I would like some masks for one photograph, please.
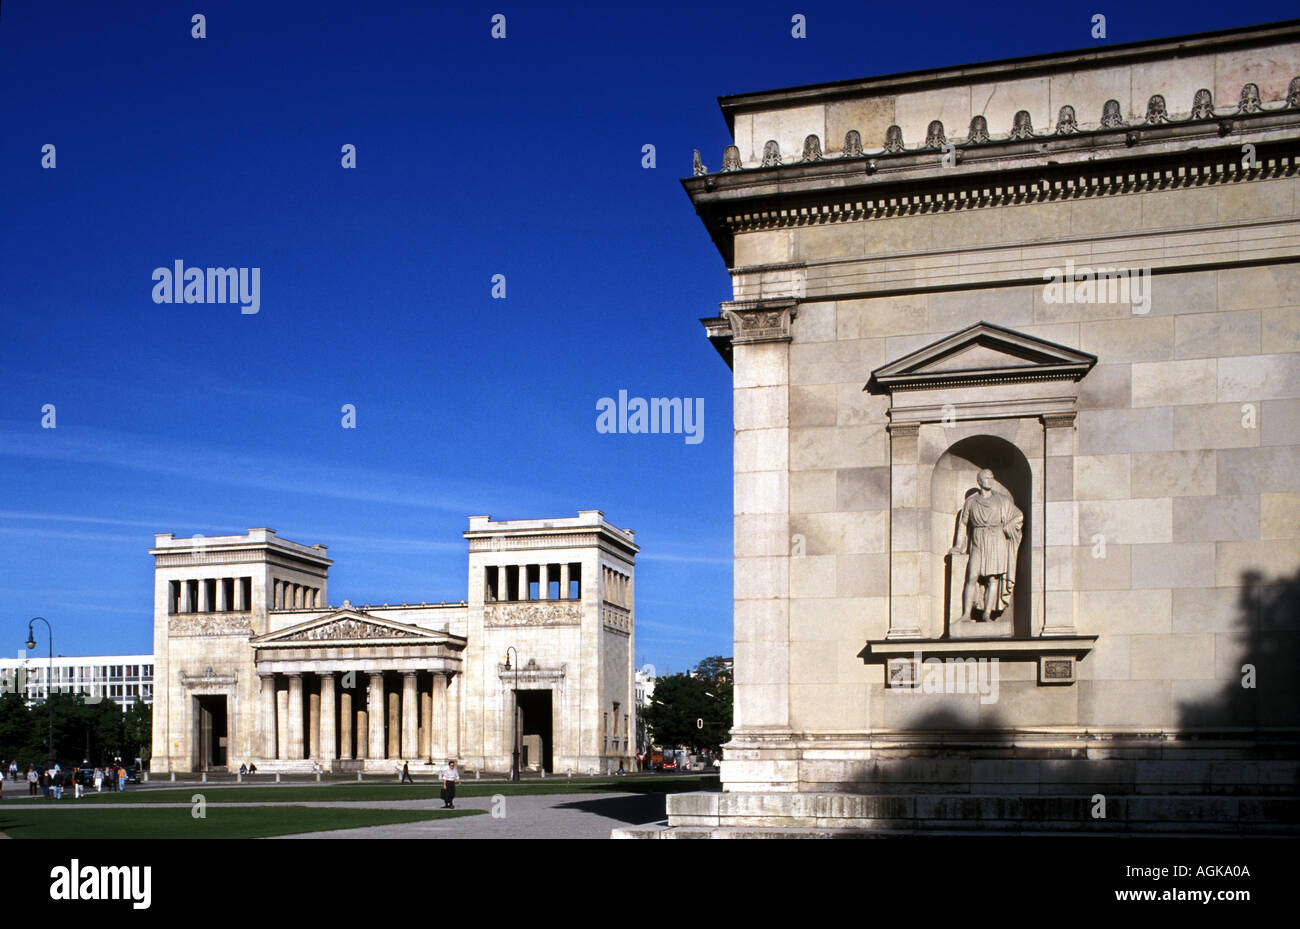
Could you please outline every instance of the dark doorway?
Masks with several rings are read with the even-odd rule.
[[[225,695],[204,695],[196,697],[198,740],[198,768],[205,771],[214,768],[224,768],[227,763],[227,699]]]
[[[544,770],[549,773],[553,771],[552,692],[548,690],[519,690],[518,698],[522,736],[536,735],[541,739],[541,762]],[[529,759],[529,763],[534,763],[537,759]]]

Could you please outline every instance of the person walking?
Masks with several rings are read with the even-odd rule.
[[[126,771],[124,767],[119,764],[117,768],[118,790],[124,792],[126,788]]]
[[[104,778],[104,771],[102,767],[97,766],[93,772],[93,785],[97,793],[102,793],[102,790]]]
[[[454,760],[450,760],[447,768],[443,775],[442,798],[444,802],[444,809],[454,809],[454,799],[456,788],[461,779]]]
[[[401,778],[399,783],[414,783],[409,772],[409,762],[403,762]]]
[[[27,774],[27,780],[29,788],[29,796],[38,796],[38,787],[39,777],[34,766],[29,764],[29,768]]]
[[[19,772],[16,760],[11,760],[9,767],[9,775],[11,781],[17,781]]]
[[[74,782],[74,799],[81,799],[84,795],[85,777],[82,769],[78,768],[73,774]]]

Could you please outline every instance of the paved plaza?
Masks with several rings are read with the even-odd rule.
[[[458,796],[456,803],[457,810],[482,810],[485,814],[421,822],[313,832],[279,837],[316,839],[441,838],[519,839],[536,838],[609,839],[613,829],[634,826],[652,826],[666,822],[666,793],[612,792],[595,793],[581,792],[533,795]],[[208,800],[207,815],[211,819],[230,807],[267,807],[284,805],[321,808],[354,808],[400,810],[439,810],[443,803],[437,798],[401,800],[364,800],[308,801],[288,799],[282,804],[274,802],[248,803],[215,799],[215,795],[237,793],[243,788],[231,785],[191,782],[135,788],[133,792],[143,795],[158,790],[181,788],[204,794]],[[125,802],[82,804],[67,798],[63,809],[98,810],[189,808],[191,803],[169,803]],[[282,784],[283,788],[310,786],[300,782]],[[52,808],[46,815],[60,815],[60,811]],[[25,792],[19,802],[26,802]]]

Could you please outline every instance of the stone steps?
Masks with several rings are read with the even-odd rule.
[[[677,794],[668,796],[669,829],[617,830],[629,837],[655,838],[792,836],[796,835],[839,836],[938,835],[947,834],[1300,836],[1300,796],[1238,795],[1106,795],[1104,817],[1094,815],[1100,804],[1093,796],[1010,796],[998,794],[847,794],[706,792]]]

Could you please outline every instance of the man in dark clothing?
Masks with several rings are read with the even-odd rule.
[[[460,774],[456,769],[454,760],[450,760],[448,766],[443,775],[442,798],[444,802],[444,809],[454,809],[454,800],[456,788],[461,779]]]

